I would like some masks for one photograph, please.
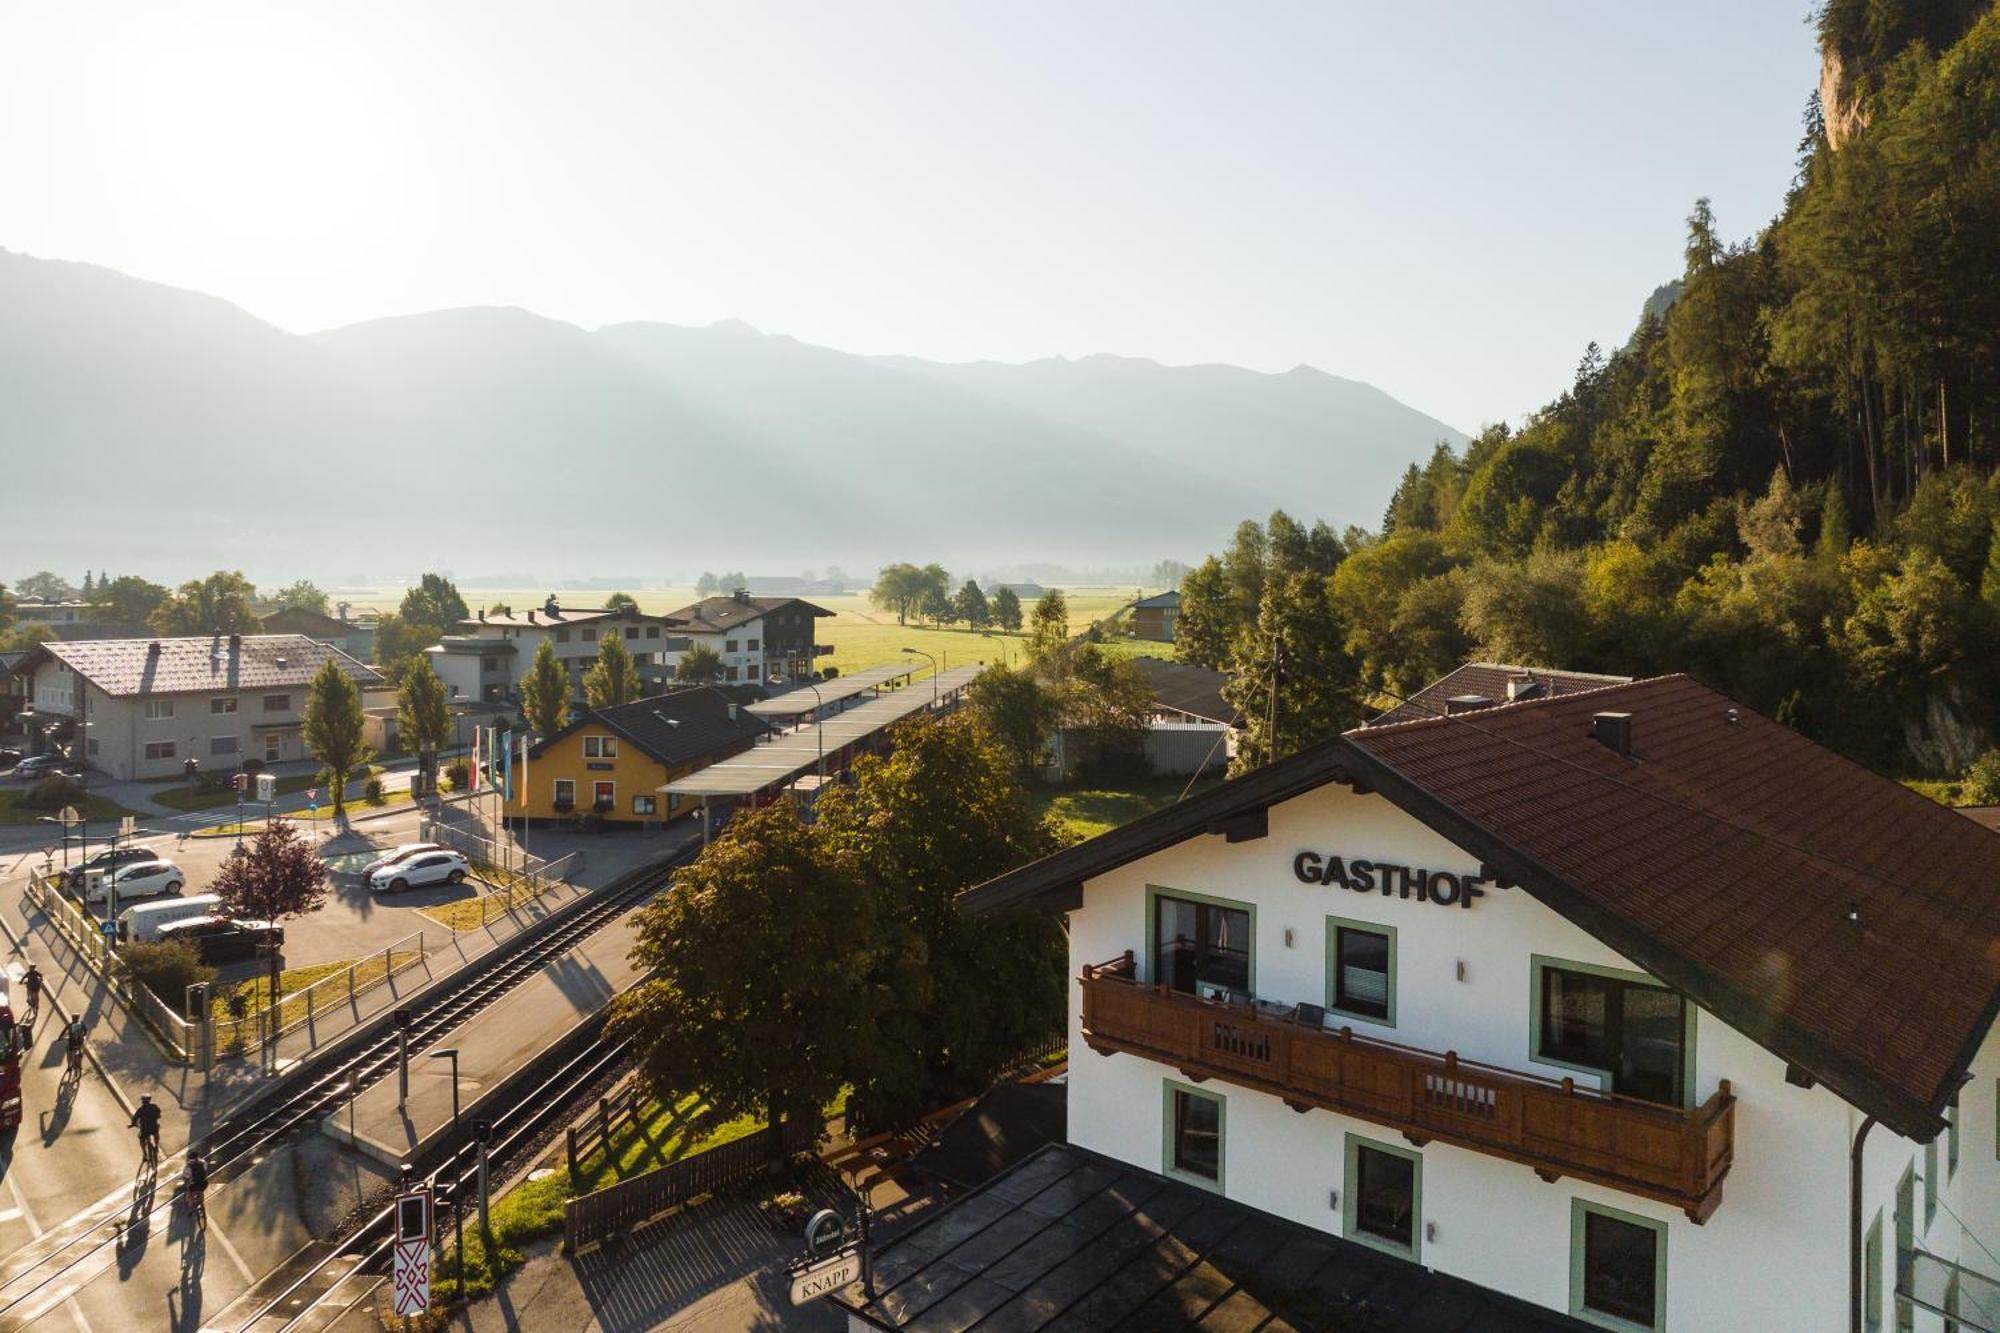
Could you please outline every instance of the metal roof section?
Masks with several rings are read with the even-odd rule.
[[[985,669],[983,664],[952,668],[934,677],[916,680],[905,688],[828,716],[822,721],[803,725],[749,751],[669,783],[658,789],[671,795],[703,797],[746,797],[787,783],[817,768],[822,751],[831,754],[850,744],[869,739],[898,722],[933,707],[935,703],[951,702]]]
[[[829,707],[914,674],[916,666],[883,666],[863,670],[850,675],[791,690],[777,697],[749,705],[744,710],[755,716],[769,718],[791,718],[810,712],[822,705]]]

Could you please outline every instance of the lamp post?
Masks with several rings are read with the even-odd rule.
[[[796,681],[799,685],[811,691],[815,699],[815,722],[818,752],[817,771],[821,779],[825,778],[823,719],[824,710],[823,699],[815,684],[805,681]],[[774,674],[767,679],[772,684],[782,684],[784,677]]]
[[[938,693],[937,678],[939,671],[937,659],[928,653],[911,647],[904,647],[900,650],[902,654],[924,657],[933,667],[933,682],[934,706],[938,701]]]
[[[459,1195],[456,1165],[460,1142],[459,1048],[445,1048],[427,1054],[430,1059],[449,1059],[451,1063],[452,1091],[452,1152],[449,1159],[453,1169],[452,1182],[457,1251],[462,1280],[463,1274],[463,1203]]]

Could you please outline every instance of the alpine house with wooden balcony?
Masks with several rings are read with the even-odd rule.
[[[2000,1050],[1989,1036],[2000,994],[2000,837],[1680,675],[1500,702],[1456,700],[1448,715],[1360,728],[966,892],[964,911],[1051,910],[1068,914],[1072,984],[1067,1151],[1323,1235],[1546,1309],[1566,1323],[1626,1330],[1995,1328],[2000,1219]],[[1255,1307],[1303,1327],[1286,1285],[1268,1282],[1279,1241],[1181,1258],[1209,1268],[1203,1292],[1245,1292]],[[851,1304],[862,1324],[923,1328],[879,1301]]]

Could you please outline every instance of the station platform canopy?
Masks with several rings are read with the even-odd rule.
[[[796,688],[776,697],[748,705],[744,711],[761,718],[790,718],[812,711],[822,704],[829,707],[913,674],[915,667],[906,665],[892,665],[865,669],[850,675],[815,683],[809,688]]]
[[[908,686],[788,731],[743,753],[670,782],[658,790],[682,797],[746,797],[776,786],[789,785],[794,779],[817,770],[822,752],[831,755],[854,743],[870,740],[893,724],[936,706],[953,704],[983,669],[983,664],[952,668],[935,677],[916,680]]]

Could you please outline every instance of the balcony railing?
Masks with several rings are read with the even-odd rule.
[[[1578,1087],[1573,1080],[1542,1078],[1354,1034],[1298,1021],[1294,1009],[1234,1000],[1209,1000],[1137,981],[1132,955],[1083,970],[1083,1039],[1100,1055],[1123,1051],[1170,1064],[1196,1082],[1212,1077],[1279,1096],[1294,1110],[1328,1109],[1397,1129],[1418,1146],[1434,1140],[1522,1163],[1550,1182],[1566,1175],[1674,1205],[1700,1224],[1715,1211],[1733,1155],[1733,1097],[1726,1079],[1702,1106],[1686,1110]]]

